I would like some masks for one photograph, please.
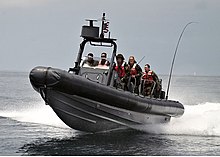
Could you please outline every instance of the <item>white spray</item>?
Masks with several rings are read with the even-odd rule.
[[[183,116],[178,118],[171,118],[170,122],[166,124],[162,124],[149,126],[149,125],[139,128],[140,129],[147,132],[157,134],[162,134],[183,135],[204,136],[220,136],[220,103],[211,103],[207,102],[207,103],[189,106],[187,104],[185,107],[185,112]]]

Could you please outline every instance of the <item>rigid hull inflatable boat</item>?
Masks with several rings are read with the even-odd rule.
[[[62,121],[67,125],[74,129],[89,132],[98,132],[124,128],[135,128],[141,125],[164,123],[169,122],[171,117],[180,117],[184,112],[184,108],[181,102],[164,99],[164,97],[160,98],[153,98],[135,94],[115,87],[114,82],[116,74],[115,70],[113,69],[115,57],[117,52],[117,46],[114,39],[103,37],[103,26],[99,37],[99,28],[93,26],[93,20],[90,20],[90,26],[83,26],[81,35],[83,38],[74,68],[70,68],[69,71],[48,67],[37,66],[30,73],[30,82],[35,90],[40,93],[46,104],[50,106]],[[108,46],[113,47],[113,50],[109,67],[87,67],[82,65],[82,59],[84,48],[87,43],[97,46]],[[105,17],[103,14],[102,25],[105,21]]]

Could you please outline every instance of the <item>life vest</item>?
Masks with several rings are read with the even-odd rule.
[[[98,68],[104,69],[108,69],[109,67],[107,59],[104,64],[101,64],[101,61],[99,61]]]
[[[150,70],[149,72],[144,72],[142,76],[142,79],[145,79],[149,81],[153,81],[153,71]]]
[[[153,78],[153,71],[150,70],[148,73],[148,78],[147,79],[151,81],[155,80]]]
[[[102,61],[100,60],[98,65],[101,66],[108,66],[108,60],[106,60],[104,64],[101,64]]]
[[[136,66],[137,64],[135,62],[133,66],[130,70],[130,75],[137,75],[138,71],[137,73]]]
[[[146,72],[144,72],[142,76],[142,79],[147,79],[147,75],[148,76]]]
[[[120,67],[118,66],[115,67],[115,71],[118,73],[118,77],[121,78],[123,78],[125,75],[126,73],[125,72],[124,63],[125,65],[124,61],[123,63]]]

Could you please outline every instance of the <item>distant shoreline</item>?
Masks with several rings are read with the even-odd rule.
[[[201,75],[197,74],[199,75],[187,74],[173,74],[173,77],[220,77],[219,75],[209,75],[211,76],[205,75]],[[30,71],[24,71],[10,70],[0,70],[0,73],[28,73],[28,75]],[[168,74],[158,74],[159,77],[168,77]]]

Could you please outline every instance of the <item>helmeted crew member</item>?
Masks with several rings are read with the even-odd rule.
[[[159,97],[156,95],[158,95],[161,89],[161,87],[159,79],[157,75],[154,71],[150,70],[150,65],[148,64],[146,64],[144,68],[145,71],[143,72],[142,79],[145,82],[141,82],[143,83],[143,95],[148,96],[150,96],[152,92],[153,88],[154,88],[154,89],[153,93],[154,97]]]
[[[137,94],[139,94],[139,91],[140,79],[142,75],[142,70],[140,66],[136,63],[134,56],[130,56],[129,59],[128,63],[130,74],[129,72],[130,79],[131,77],[130,82],[132,82],[134,85],[134,92]]]
[[[92,66],[97,66],[98,65],[98,61],[94,60],[93,57],[93,53],[89,53],[87,56],[87,60],[84,61],[83,65],[86,64],[89,66],[94,67]]]
[[[117,77],[119,78],[116,78],[115,83],[116,84],[118,84],[116,85],[115,85],[116,87],[119,83],[121,85],[122,82],[124,84],[122,88],[125,90],[127,90],[127,76],[126,78],[128,71],[128,66],[126,62],[124,61],[125,59],[123,55],[122,54],[118,54],[116,57],[116,66],[115,64],[114,69],[117,73]]]
[[[103,52],[102,54],[101,52],[101,60],[99,62],[98,66],[109,66],[110,64],[110,63],[107,59],[107,53]]]
[[[116,62],[117,62],[115,67],[114,68],[114,69],[117,73],[119,78],[122,79],[126,76],[127,68],[128,70],[127,66],[128,66],[126,62],[123,60],[125,60],[123,55],[122,54],[118,54],[116,57]]]

